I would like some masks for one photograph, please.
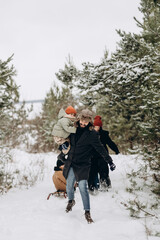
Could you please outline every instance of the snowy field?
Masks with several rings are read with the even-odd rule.
[[[76,204],[74,207],[72,212],[66,213],[65,208],[68,200],[64,198],[59,198],[51,196],[49,200],[46,199],[49,193],[55,190],[52,180],[53,169],[56,161],[56,154],[52,153],[46,154],[28,154],[22,151],[14,150],[13,153],[15,161],[21,166],[28,161],[28,162],[33,161],[37,162],[37,159],[44,160],[44,179],[28,189],[13,189],[0,197],[0,240],[73,240],[83,240],[81,239],[91,240],[159,240],[159,237],[147,236],[146,231],[146,219],[134,219],[129,216],[129,211],[127,211],[121,203],[126,201],[128,194],[125,190],[128,183],[126,176],[127,171],[133,167],[134,163],[134,156],[114,155],[112,157],[117,167],[115,171],[110,173],[112,184],[112,188],[107,192],[99,192],[97,196],[90,195],[91,205],[91,215],[94,221],[94,224],[87,224],[85,218],[79,191],[77,188],[75,195]]]

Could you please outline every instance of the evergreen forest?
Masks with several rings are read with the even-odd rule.
[[[54,84],[48,91],[43,104],[41,113],[35,119],[28,119],[29,112],[33,109],[26,109],[25,104],[17,105],[19,98],[19,88],[16,83],[16,67],[12,65],[13,55],[5,61],[0,61],[0,167],[0,192],[8,191],[12,186],[12,177],[5,169],[5,165],[11,160],[10,149],[19,147],[23,144],[26,151],[34,153],[56,151],[58,146],[53,141],[52,131],[53,127],[57,120],[57,116],[60,109],[71,105],[79,111],[84,108],[88,108],[94,112],[94,115],[101,115],[103,123],[103,128],[109,131],[112,138],[119,148],[122,154],[136,154],[142,156],[143,164],[138,171],[133,173],[146,180],[148,178],[152,179],[150,187],[154,195],[160,197],[160,0],[141,0],[139,10],[143,15],[143,21],[141,22],[135,18],[135,23],[140,29],[140,34],[128,33],[122,30],[116,30],[121,40],[118,42],[116,51],[109,55],[108,51],[104,50],[104,54],[98,63],[94,64],[90,62],[83,62],[81,69],[77,68],[74,63],[69,57],[66,63],[56,74],[56,78],[63,84],[63,88]],[[30,141],[31,137],[33,141]]]

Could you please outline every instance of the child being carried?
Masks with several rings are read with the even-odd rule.
[[[76,127],[74,127],[74,122],[76,118],[76,111],[72,106],[68,106],[65,111],[62,109],[60,110],[58,116],[58,120],[56,124],[54,125],[53,130],[52,132],[54,137],[54,141],[59,145],[60,145],[59,150],[60,150],[64,153],[62,154],[67,154],[70,149],[70,145],[69,138],[68,138],[71,133],[75,133],[76,131]]]

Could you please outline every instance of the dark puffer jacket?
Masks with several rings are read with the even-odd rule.
[[[78,126],[76,133],[77,134],[71,134],[70,137],[71,148],[69,152],[67,162],[66,160],[65,165],[63,170],[63,174],[65,178],[67,178],[70,167],[72,166],[75,174],[76,180],[77,181],[83,180],[87,180],[89,176],[89,174],[91,163],[91,158],[93,150],[94,149],[99,153],[104,160],[110,164],[112,163],[112,160],[105,149],[100,140],[99,135],[95,130],[89,128],[92,126],[89,123],[88,126],[84,128],[83,129]]]

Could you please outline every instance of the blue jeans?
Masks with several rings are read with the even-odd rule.
[[[84,210],[88,210],[89,212],[90,208],[90,202],[89,195],[87,187],[87,180],[82,180],[78,182],[78,184],[82,200],[83,204]],[[71,200],[75,199],[74,198],[74,187],[76,180],[74,172],[72,167],[71,167],[68,174],[66,187],[68,199]]]

